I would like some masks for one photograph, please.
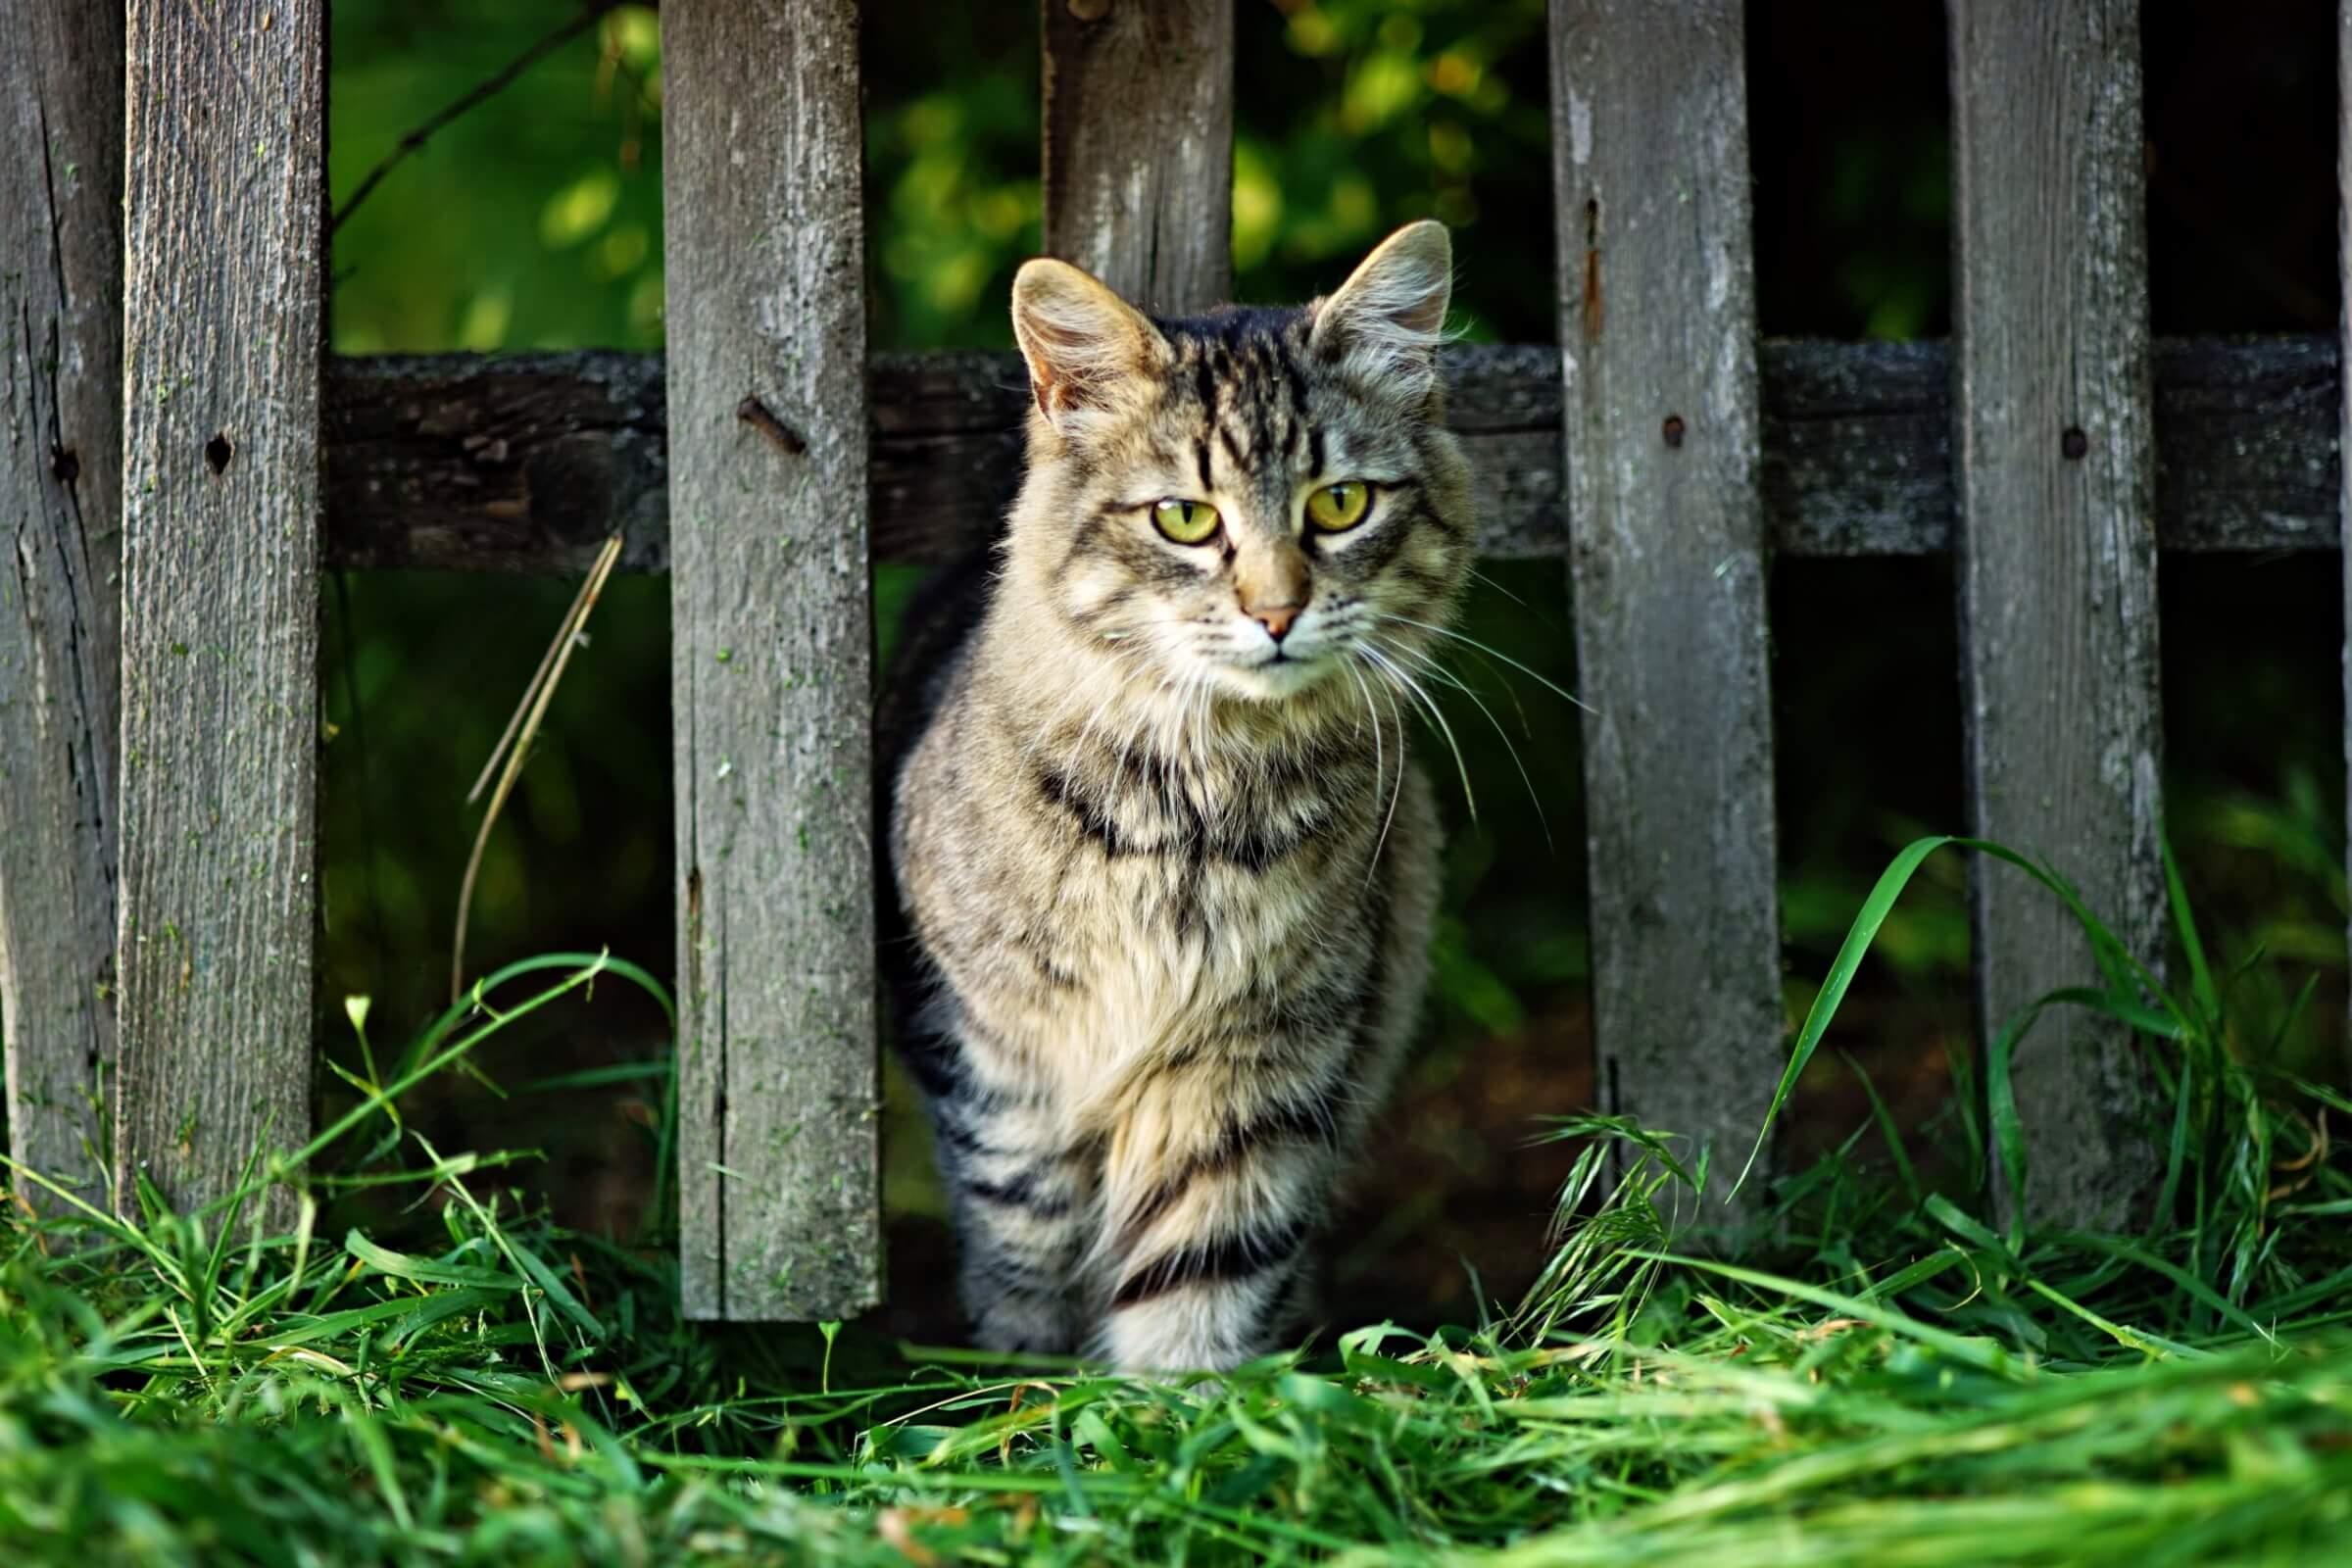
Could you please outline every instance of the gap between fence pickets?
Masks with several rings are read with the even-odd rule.
[[[354,358],[332,363],[327,413],[329,566],[583,572],[611,531],[627,538],[621,570],[666,571],[670,558],[663,359],[658,354],[588,351],[565,354]],[[1810,557],[1936,554],[1949,549],[1953,512],[1949,346],[1940,341],[1885,344],[1769,341],[1762,346],[1763,493],[1769,543],[1778,553]],[[2197,338],[2158,342],[2155,354],[2156,520],[2161,547],[2187,551],[2299,551],[2336,548],[2338,523],[2338,343],[2316,335],[2251,341]],[[1013,355],[948,352],[875,356],[869,371],[873,422],[868,474],[874,560],[913,564],[948,560],[988,536],[1019,478],[1026,383]],[[1537,559],[1564,553],[1557,351],[1548,345],[1463,347],[1447,354],[1452,418],[1477,467],[1483,555]]]
[[[2346,292],[2352,295],[2352,0],[2339,0],[2337,40],[2338,54],[2338,171],[2340,225],[2339,278],[2346,280]],[[2344,667],[2345,714],[2352,715],[2352,552],[2342,562],[2347,647]],[[2330,412],[2339,436],[2338,452],[2352,442],[2352,398],[2339,394]],[[2352,821],[2352,716],[2345,724],[2347,819]],[[2338,496],[2341,515],[2352,516],[2352,476],[2342,473],[2339,462]],[[2336,343],[2339,353],[2352,341],[2352,310],[2345,311],[2341,337]],[[2344,1041],[2344,1068],[2352,1071],[2352,1037]],[[2158,375],[2161,400],[2162,362],[2160,357]]]

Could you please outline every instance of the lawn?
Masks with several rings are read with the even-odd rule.
[[[2232,978],[2211,973],[2176,886],[2176,984],[2140,972],[2084,910],[2101,972],[2060,1004],[2104,1010],[2139,1032],[2164,1099],[2165,1173],[2150,1221],[2099,1232],[2036,1229],[1990,1201],[1990,1165],[2031,1193],[1997,1047],[1932,1162],[1881,1115],[1889,1157],[1865,1167],[1850,1143],[1774,1186],[1767,1234],[1736,1251],[1705,1227],[1745,1151],[1687,1169],[1642,1128],[1587,1117],[1549,1129],[1580,1147],[1535,1289],[1478,1322],[1433,1330],[1352,1325],[1222,1380],[1152,1384],[1055,1363],[1007,1368],[966,1350],[898,1346],[848,1328],[715,1328],[679,1319],[673,1250],[659,1233],[626,1244],[561,1230],[507,1189],[513,1154],[441,1152],[402,1120],[401,1100],[534,1010],[589,986],[658,985],[625,962],[575,954],[512,966],[381,1064],[363,1047],[351,1105],[302,1151],[254,1164],[242,1192],[191,1217],[135,1194],[130,1224],[57,1190],[0,1221],[0,1560],[93,1563],[1230,1561],[1265,1558],[1742,1565],[2352,1562],[2352,1167],[2328,1137],[2352,1101],[2271,1069],[2231,1017]],[[1922,841],[1873,892],[1796,1041],[1787,1084],[1804,1069],[1906,877],[1947,841]]]

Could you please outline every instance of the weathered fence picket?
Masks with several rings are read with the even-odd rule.
[[[613,530],[629,569],[673,571],[683,1291],[699,1317],[836,1318],[878,1300],[868,562],[944,560],[987,537],[1018,475],[1026,404],[1017,361],[981,353],[865,359],[856,0],[666,0],[663,29],[669,352],[322,362],[324,0],[221,5],[0,0],[0,1004],[14,1153],[72,1180],[143,1171],[182,1204],[222,1191],[264,1132],[289,1143],[308,1126],[314,917],[317,570],[332,565],[577,570]],[[2152,960],[2160,936],[2156,550],[2341,550],[2352,492],[2343,341],[2148,340],[2135,0],[1951,0],[1959,337],[1956,344],[1755,343],[1740,6],[1553,0],[1551,34],[1561,344],[1450,352],[1451,417],[1475,463],[1485,554],[1570,558],[1586,720],[1595,1015],[1606,1102],[1737,1156],[1783,1059],[1763,573],[1767,554],[1957,554],[1973,827],[2047,857]],[[1043,0],[1046,244],[1163,313],[1205,309],[1228,289],[1233,0]],[[2067,1220],[2119,1209],[2145,1189],[2135,1055],[2120,1035],[2053,1014],[2016,1063],[2037,1210]],[[2043,897],[1997,868],[1976,884],[1980,1025],[2088,970],[2083,946]],[[2339,89],[2352,106],[2352,0],[2343,0]],[[114,1144],[93,1111],[114,1061]],[[2352,111],[2345,114],[2340,183],[2352,196]]]
[[[1956,393],[1959,603],[1972,829],[2049,859],[2144,961],[2161,958],[2156,542],[2136,0],[1955,0],[1950,13],[1956,187]],[[2129,1034],[2072,1007],[2042,1017],[2012,1074],[2031,1165],[2031,1209],[2039,1216],[2080,1224],[2117,1216],[2139,1197],[2154,1168],[2143,1069]],[[2037,997],[2091,974],[2088,946],[2063,907],[2011,868],[1979,860],[1972,877],[1980,1030],[1986,1039]]]
[[[1234,0],[1043,0],[1043,226],[1046,252],[1080,265],[1151,313],[1179,315],[1203,311],[1229,298],[1233,123]]]
[[[126,1204],[138,1171],[179,1204],[219,1196],[264,1140],[296,1145],[309,1135],[316,905],[318,566],[322,523],[324,0],[285,0],[195,10],[173,0],[131,0],[127,10],[125,221],[120,1098],[117,1161]]]
[[[1677,12],[1672,44],[1663,47],[1654,8],[1612,0],[1554,0],[1551,15],[1553,137],[1560,289],[1560,355],[1570,559],[1584,740],[1596,1086],[1608,1110],[1713,1147],[1719,1194],[1739,1168],[1783,1062],[1759,411],[1741,9],[1737,0],[1709,0]]]
[[[679,1177],[685,1307],[695,1317],[838,1319],[876,1303],[880,1291],[874,928],[870,872],[870,619],[864,476],[867,463],[861,160],[857,13],[853,0],[670,0],[660,13],[665,72],[664,171],[673,565],[672,671],[680,1003]]]
[[[80,0],[0,0],[0,1038],[7,1042],[7,1116],[18,1160],[95,1195],[108,1160],[100,1109],[114,1063],[121,553],[122,28],[122,9]]]

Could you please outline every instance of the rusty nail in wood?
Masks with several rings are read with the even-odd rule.
[[[786,425],[755,396],[747,396],[739,403],[736,413],[739,419],[751,423],[790,455],[799,456],[807,452],[807,443]]]
[[[1663,437],[1668,447],[1679,449],[1684,442],[1686,427],[1684,419],[1678,415],[1669,415],[1665,419],[1663,425]]]
[[[2087,453],[2087,437],[2080,427],[2070,427],[2063,432],[2061,446],[2063,456],[2070,461],[2081,460]]]
[[[1068,0],[1068,10],[1071,16],[1082,23],[1089,23],[1101,20],[1109,11],[1109,0]]]

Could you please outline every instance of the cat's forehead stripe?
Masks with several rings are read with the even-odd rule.
[[[1194,416],[1199,419],[1195,464],[1203,489],[1216,484],[1214,454],[1220,450],[1236,468],[1258,468],[1276,461],[1286,469],[1297,463],[1303,447],[1318,467],[1323,444],[1311,417],[1309,382],[1301,361],[1308,318],[1304,311],[1230,308],[1205,317],[1160,321],[1159,328],[1177,350],[1178,375],[1188,368]]]

